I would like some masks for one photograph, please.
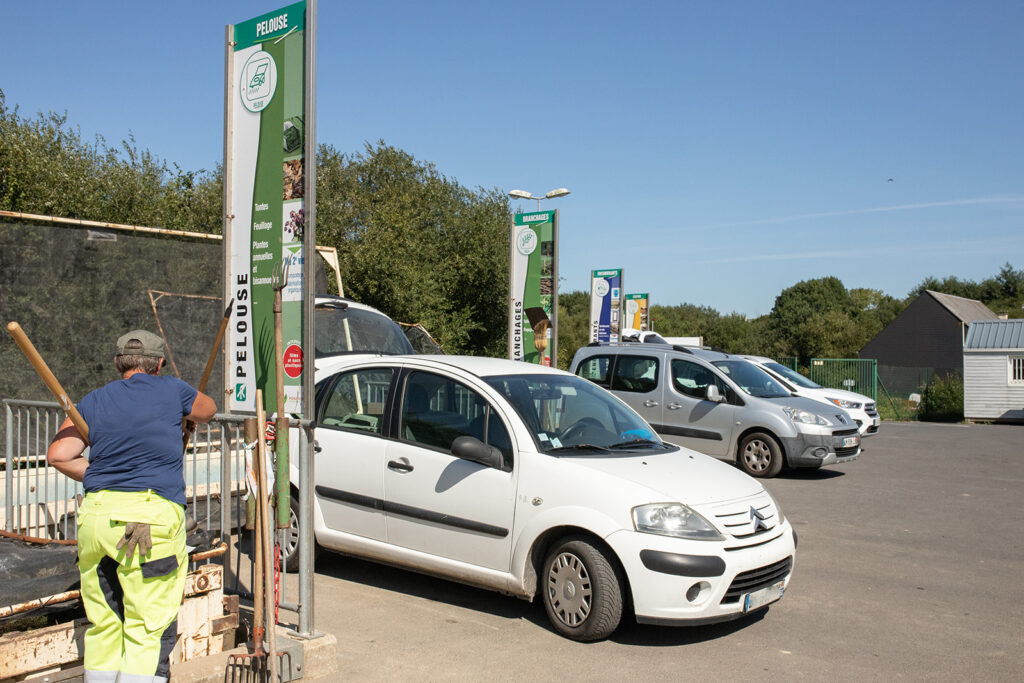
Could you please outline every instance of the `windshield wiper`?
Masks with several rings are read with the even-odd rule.
[[[647,447],[663,447],[664,443],[648,439],[639,438],[634,440],[625,442],[618,443],[608,446],[609,449],[622,449],[642,446]]]
[[[607,452],[610,448],[593,444],[576,444],[572,445],[569,445],[552,448],[545,451],[549,453],[572,450],[585,450],[589,451],[594,450]]]

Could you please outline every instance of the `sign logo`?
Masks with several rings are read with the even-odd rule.
[[[599,297],[603,297],[607,295],[610,289],[608,281],[603,278],[596,278],[594,281],[594,294]]]
[[[236,384],[234,395],[236,401],[242,402],[246,400],[246,387],[244,383],[240,382]]]
[[[768,530],[770,527],[765,522],[766,517],[751,505],[750,510],[750,519],[754,526],[754,534],[761,530]]]
[[[248,111],[258,113],[268,106],[276,91],[277,79],[277,70],[276,63],[270,53],[259,51],[251,55],[243,67],[240,85],[240,95],[243,104]]]
[[[529,255],[533,253],[537,247],[539,242],[536,232],[529,228],[523,228],[518,234],[516,240],[516,247],[519,252],[524,255]]]

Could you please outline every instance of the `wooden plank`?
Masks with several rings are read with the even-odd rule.
[[[30,672],[54,667],[81,659],[84,652],[84,634],[89,625],[87,618],[21,633],[10,633],[0,636],[0,680],[19,676]]]

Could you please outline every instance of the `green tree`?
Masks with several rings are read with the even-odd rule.
[[[849,336],[846,330],[828,329],[827,322],[835,322],[852,316],[855,312],[855,304],[842,282],[834,275],[800,282],[782,291],[776,298],[774,307],[769,315],[772,329],[780,342],[779,349],[784,355],[798,356],[802,364],[806,364],[818,349],[824,347],[836,349],[841,348],[841,342]],[[827,340],[817,340],[815,334],[827,334]]]
[[[338,247],[345,294],[381,309],[397,320],[422,323],[448,351],[500,356],[506,354],[509,226],[512,218],[506,194],[496,188],[470,190],[439,173],[432,163],[417,161],[413,156],[382,141],[366,145],[363,152],[346,156],[327,144],[319,148],[317,191],[317,242]]]

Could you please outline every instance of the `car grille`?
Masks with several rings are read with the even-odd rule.
[[[780,522],[777,509],[772,499],[765,491],[750,497],[716,505],[711,508],[711,515],[716,526],[727,535],[728,539],[726,550],[734,550],[760,544],[772,540],[778,536],[778,527]]]
[[[846,457],[856,455],[858,451],[859,447],[849,447],[845,448],[836,448],[835,451],[837,457]]]
[[[790,556],[780,561],[764,567],[740,573],[735,577],[721,601],[721,604],[738,602],[743,595],[774,585],[790,574],[794,559]]]

